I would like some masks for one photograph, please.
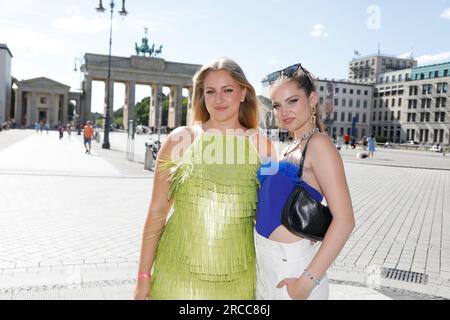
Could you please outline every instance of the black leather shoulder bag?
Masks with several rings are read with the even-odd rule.
[[[332,221],[332,215],[328,207],[315,200],[302,186],[295,186],[288,199],[282,211],[282,225],[294,234],[300,237],[316,241],[322,241]],[[300,163],[298,176],[301,180],[303,173],[303,167],[310,138],[305,146]]]

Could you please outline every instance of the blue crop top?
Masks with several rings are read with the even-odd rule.
[[[322,194],[307,183],[302,179],[298,177],[298,173],[299,169],[298,165],[288,161],[284,160],[279,163],[279,167],[277,173],[273,175],[262,175],[261,170],[271,165],[270,162],[262,165],[257,174],[261,185],[258,191],[258,200],[256,216],[256,231],[262,236],[269,238],[273,231],[281,225],[281,216],[283,208],[295,185],[302,185],[309,194],[316,200],[325,204],[324,198]]]

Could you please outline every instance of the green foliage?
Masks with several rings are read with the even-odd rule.
[[[379,135],[378,134],[375,138],[378,144],[379,143],[383,143],[387,142],[387,138],[383,136]]]
[[[115,117],[113,122],[114,126],[122,126],[123,124],[123,117]]]
[[[135,120],[137,125],[141,124],[142,125],[148,126],[149,114],[150,97],[145,97],[142,101],[137,103],[135,107]]]

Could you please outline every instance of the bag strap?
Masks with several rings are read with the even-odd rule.
[[[310,142],[310,139],[317,133],[314,133],[308,140],[306,144],[302,153],[302,156],[299,168],[298,178],[302,178],[303,173],[304,161],[305,163],[306,154],[309,142]]]

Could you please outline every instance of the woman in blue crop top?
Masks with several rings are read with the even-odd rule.
[[[279,123],[293,134],[295,139],[282,153],[277,172],[269,175],[265,174],[265,166],[274,168],[273,163],[263,164],[258,173],[260,184],[256,217],[255,240],[257,259],[257,274],[256,299],[328,299],[328,281],[325,273],[343,248],[355,225],[352,205],[341,157],[330,139],[323,131],[317,108],[317,94],[313,78],[310,73],[298,64],[268,75],[266,79],[270,85],[273,108]],[[312,241],[298,237],[286,229],[281,223],[281,212],[291,192],[296,185],[302,185],[315,200],[329,206],[333,217],[332,222],[318,251]],[[309,140],[308,151],[306,156],[302,178],[298,178],[299,164],[303,148]],[[332,86],[328,90],[333,91]]]

